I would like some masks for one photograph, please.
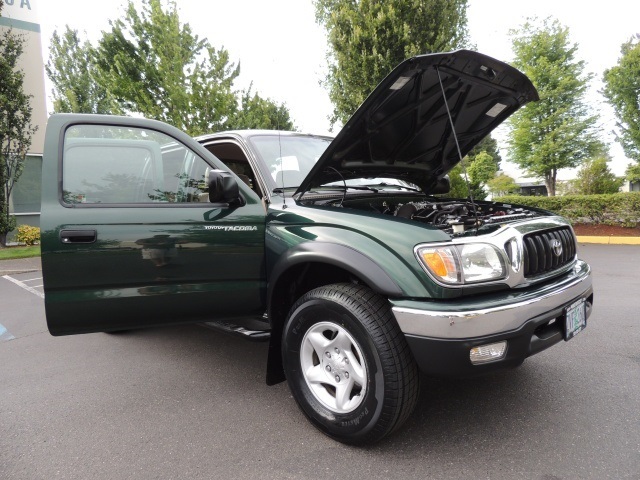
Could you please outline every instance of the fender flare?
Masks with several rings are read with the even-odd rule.
[[[386,296],[401,297],[403,292],[399,285],[371,258],[349,246],[345,245],[323,242],[306,242],[293,247],[281,256],[274,266],[269,277],[269,284],[267,293],[268,305],[268,313],[271,324],[271,333],[267,363],[267,385],[273,385],[286,380],[282,366],[281,349],[281,338],[282,322],[274,324],[273,303],[274,292],[279,279],[284,273],[294,266],[307,263],[323,263],[341,268],[362,279],[377,293]]]
[[[304,242],[292,248],[282,255],[275,265],[270,274],[268,292],[269,308],[271,308],[271,300],[275,286],[281,275],[291,267],[303,263],[324,263],[339,267],[359,277],[367,280],[367,284],[376,292],[386,296],[402,296],[402,290],[398,285],[374,260],[351,247],[346,245],[323,242]]]

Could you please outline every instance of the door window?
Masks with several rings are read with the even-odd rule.
[[[260,196],[263,196],[257,180],[257,176],[242,149],[238,144],[230,141],[215,141],[217,142],[205,145],[205,148],[212,153],[219,159],[246,184]]]
[[[127,204],[208,202],[207,177],[211,167],[200,157],[176,140],[160,132],[138,128],[88,125],[75,125],[65,131],[62,173],[63,202],[73,204]]]

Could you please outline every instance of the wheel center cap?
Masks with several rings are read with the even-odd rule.
[[[341,376],[344,372],[348,371],[348,357],[333,353],[330,358],[324,358],[323,360],[325,372],[329,377],[333,378],[337,375]]]

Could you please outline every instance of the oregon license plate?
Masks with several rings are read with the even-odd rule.
[[[565,323],[564,338],[566,342],[586,328],[586,304],[584,299],[580,299],[566,308],[565,313]]]

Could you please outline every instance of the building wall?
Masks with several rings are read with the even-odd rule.
[[[620,189],[621,192],[635,192],[640,191],[640,182],[631,182],[627,180],[626,179]]]
[[[13,189],[11,200],[11,210],[17,214],[32,214],[40,212],[41,194],[42,155],[32,155],[26,157],[22,174]]]
[[[39,227],[41,175],[42,156],[47,119],[44,73],[44,65],[41,44],[41,37],[37,5],[39,0],[5,0],[0,19],[0,33],[10,29],[16,34],[20,35],[24,38],[23,53],[19,60],[19,66],[25,72],[23,88],[26,94],[31,95],[32,117],[32,125],[37,126],[25,163],[24,171],[15,186],[9,203],[11,212],[16,215],[18,224],[27,224]]]
[[[44,76],[44,66],[42,53],[40,27],[37,12],[37,0],[4,0],[4,5],[0,19],[0,32],[11,28],[14,33],[22,35],[25,41],[23,53],[19,60],[21,69],[25,72],[24,83],[24,89],[25,93],[32,95],[31,103],[32,109],[32,124],[39,128],[32,138],[32,143],[29,153],[42,154],[44,143],[44,136],[47,118]]]
[[[529,196],[548,196],[546,185],[534,185],[532,186],[520,186],[520,195]]]

